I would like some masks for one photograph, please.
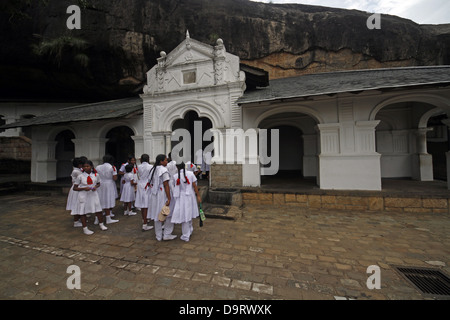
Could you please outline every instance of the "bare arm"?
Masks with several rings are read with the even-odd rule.
[[[75,191],[89,191],[90,189],[89,187],[81,188],[80,188],[78,184],[74,184],[73,189]]]
[[[195,193],[197,197],[197,202],[200,203],[201,203],[201,199],[198,189],[196,182],[194,182],[193,185]]]
[[[167,199],[166,206],[168,206],[170,205],[171,198],[170,195],[170,192],[169,181],[164,181],[163,183],[165,192],[168,200]]]

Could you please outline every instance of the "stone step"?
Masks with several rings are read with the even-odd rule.
[[[203,210],[205,214],[206,218],[218,219],[231,220],[236,220],[242,217],[242,212],[240,208],[241,207],[236,206],[216,204],[205,202],[207,203],[202,203]]]

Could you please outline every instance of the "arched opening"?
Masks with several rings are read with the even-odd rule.
[[[375,115],[375,119],[381,121],[376,128],[376,151],[381,154],[380,164],[383,189],[391,187],[400,180],[432,181],[436,179],[446,180],[446,163],[445,154],[448,150],[447,127],[440,121],[445,118],[436,106],[422,101],[407,101],[393,103],[380,108]]]
[[[108,131],[106,137],[108,140],[105,145],[105,154],[109,154],[113,156],[115,160],[115,166],[119,169],[121,164],[126,162],[129,155],[134,155],[135,151],[135,145],[132,136],[134,136],[134,133],[132,129],[126,126],[118,126]]]
[[[57,180],[64,180],[70,177],[72,170],[72,161],[75,155],[75,146],[72,140],[76,138],[73,132],[69,130],[65,130],[58,134],[55,138],[56,144],[55,148],[56,170],[56,176]]]
[[[432,155],[433,171],[433,176],[435,180],[447,181],[446,153],[450,150],[450,144],[448,132],[448,126],[441,122],[449,117],[445,114],[441,115],[435,116],[430,118],[427,123],[427,128],[432,128],[432,130],[427,133],[427,152]]]
[[[278,172],[273,175],[265,175],[261,176],[261,185],[269,187],[279,185],[286,187],[292,186],[297,187],[313,188],[317,185],[318,165],[318,150],[317,146],[318,140],[315,128],[317,121],[309,115],[291,112],[286,112],[280,114],[272,115],[261,121],[259,125],[259,129],[267,129],[267,154],[270,158],[276,150],[272,144],[272,130],[277,129],[279,133],[278,148],[279,156],[278,154],[279,163]]]
[[[201,147],[203,151],[212,141],[203,141],[203,137],[205,132],[213,127],[212,122],[209,118],[205,117],[201,117],[194,111],[189,111],[185,114],[183,119],[179,119],[174,122],[172,126],[172,132],[178,129],[185,129],[189,132],[190,136],[190,149],[187,155],[182,154],[185,150],[183,149],[180,155],[189,159],[193,162],[196,162],[195,158],[196,150],[197,146]],[[172,151],[182,140],[178,141],[172,141],[171,146]]]

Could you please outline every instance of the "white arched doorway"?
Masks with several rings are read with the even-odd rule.
[[[267,129],[267,151],[265,154],[271,155],[275,152],[279,153],[278,160],[279,158],[278,171],[273,175],[269,175],[261,176],[261,186],[267,186],[279,184],[311,188],[317,186],[317,178],[319,174],[318,153],[318,136],[315,128],[318,124],[318,120],[312,116],[301,112],[283,111],[276,113],[271,110],[258,124],[258,129]],[[278,141],[272,140],[273,130],[278,130]],[[277,144],[277,148],[275,148],[274,142]]]
[[[205,132],[213,128],[212,121],[207,117],[201,117],[194,111],[187,111],[182,118],[174,121],[172,125],[172,131],[173,133],[180,129],[186,130],[186,134],[188,133],[190,139],[186,145],[190,147],[186,150],[176,145],[187,141],[178,140],[174,140],[174,135],[172,135],[170,153],[174,150],[182,156],[185,161],[190,161],[194,163],[197,163],[195,154],[199,149],[204,150],[213,141],[204,139],[205,135]],[[172,154],[172,158],[174,158],[175,154]],[[182,150],[179,153],[178,150]]]
[[[135,154],[135,146],[133,138],[134,134],[133,130],[127,126],[123,125],[112,128],[106,133],[105,154],[108,154],[114,157],[114,164],[119,169],[121,164],[127,162],[128,157]]]
[[[406,97],[400,97],[388,100],[379,105],[372,111],[371,116],[376,120],[380,120],[380,124],[376,128],[376,150],[381,156],[380,162],[381,172],[381,177],[386,179],[411,179],[421,181],[433,181],[433,156],[428,151],[428,141],[433,129],[427,125],[429,120],[437,116],[444,115],[443,109],[431,103],[431,101],[441,104],[441,100],[429,97],[430,102],[422,97],[417,96],[415,100],[410,100]],[[444,128],[444,123],[440,125]]]

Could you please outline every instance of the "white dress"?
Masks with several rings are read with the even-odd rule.
[[[81,173],[82,175],[82,171],[80,168],[76,168],[74,167],[72,172],[71,175],[72,181],[72,185],[68,194],[67,202],[66,206],[66,210],[73,210],[73,208],[76,204],[78,195],[78,192],[73,190],[73,185],[74,185],[77,178]]]
[[[84,215],[90,213],[94,213],[101,212],[102,210],[97,190],[93,191],[74,191],[78,193],[77,201],[71,213],[73,215]],[[81,188],[88,187],[93,187],[101,181],[100,176],[97,174],[92,173],[88,174],[84,172],[78,176],[75,182],[76,185]],[[93,183],[88,183],[88,177],[90,177]]]
[[[138,166],[137,171],[138,180],[136,181],[138,185],[137,184],[137,189],[135,201],[135,207],[140,209],[149,207],[150,187],[148,183],[150,176],[150,172],[153,166],[146,162],[144,162]]]
[[[122,191],[120,199],[121,202],[129,203],[130,202],[135,201],[135,192],[134,185],[131,185],[131,181],[134,181],[134,176],[132,172],[128,172],[130,173],[127,173],[123,176],[122,181],[123,186],[122,187]]]
[[[164,181],[170,181],[169,173],[167,168],[163,166],[157,166],[152,181],[150,181],[150,202],[149,209],[147,214],[147,218],[151,220],[158,221],[158,217],[159,213],[166,202],[167,198],[164,187]]]
[[[108,163],[103,164],[96,167],[97,172],[102,182],[100,187],[98,191],[100,202],[103,209],[110,209],[115,207],[116,201],[118,197],[116,182],[113,180],[113,176],[117,176],[117,171],[115,167]]]
[[[174,179],[172,180],[173,196],[174,208],[172,212],[172,223],[176,223],[178,224],[188,222],[195,218],[199,216],[199,211],[197,203],[197,199],[193,185],[197,180],[194,174],[190,171],[186,171],[186,176],[190,183],[185,183],[185,180],[183,170],[181,170],[179,178],[178,173],[174,175]],[[179,185],[177,185],[177,180],[180,179]]]

